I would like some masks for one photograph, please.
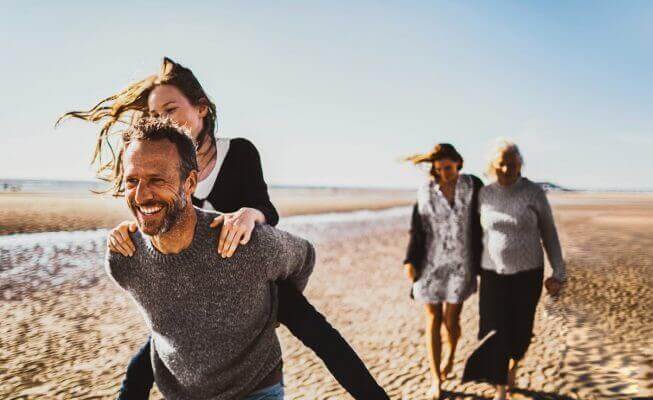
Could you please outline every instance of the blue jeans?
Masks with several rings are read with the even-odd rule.
[[[279,383],[274,385],[257,391],[250,394],[242,400],[284,400],[284,395],[283,380]]]

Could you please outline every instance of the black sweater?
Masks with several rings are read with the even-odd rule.
[[[206,200],[208,200],[216,211],[228,213],[236,211],[243,207],[249,207],[257,209],[265,215],[266,223],[275,227],[279,220],[279,216],[269,197],[267,186],[264,180],[259,153],[254,145],[246,139],[237,138],[230,141],[229,149],[211,191]],[[193,198],[193,204],[201,208],[203,199]]]

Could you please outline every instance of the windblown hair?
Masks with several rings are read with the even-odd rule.
[[[509,140],[502,138],[496,139],[496,141],[489,155],[485,175],[492,180],[497,180],[496,171],[495,167],[496,161],[500,158],[505,154],[515,154],[519,159],[521,164],[523,165],[524,161],[523,157],[519,148],[515,143]]]
[[[121,160],[123,149],[123,143],[112,143],[112,136],[124,133],[126,128],[133,126],[140,118],[149,116],[148,101],[148,96],[157,85],[172,85],[181,91],[194,106],[205,105],[209,111],[203,121],[203,129],[195,141],[198,149],[208,140],[215,144],[214,133],[217,127],[216,116],[216,106],[209,98],[191,70],[175,62],[165,56],[160,72],[132,84],[120,92],[104,99],[87,111],[69,111],[57,120],[56,125],[68,118],[76,118],[91,122],[102,123],[91,163],[95,165],[98,178],[108,182],[114,182],[113,194],[117,196],[123,193],[121,186],[116,186],[116,178],[122,180],[122,169]],[[110,160],[103,161],[104,157],[108,152]]]
[[[463,159],[454,146],[448,143],[440,143],[435,146],[433,150],[427,153],[410,156],[405,158],[405,161],[409,161],[416,165],[423,163],[427,163],[431,164],[430,173],[436,181],[440,180],[433,164],[435,160],[438,161],[448,159],[459,163],[458,171],[463,168]]]

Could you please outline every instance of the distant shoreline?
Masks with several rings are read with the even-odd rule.
[[[110,188],[108,184],[99,180],[64,180],[0,178],[0,194],[9,193],[54,194],[67,194],[84,193],[103,192]],[[365,192],[392,191],[398,191],[415,192],[416,187],[381,187],[321,185],[268,184],[270,190],[313,190],[336,191],[361,191]],[[653,188],[629,189],[607,188],[573,188],[563,187],[550,182],[538,181],[549,192],[604,193],[623,193],[628,194],[653,193]]]

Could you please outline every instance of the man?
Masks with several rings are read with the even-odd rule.
[[[284,279],[303,291],[315,261],[314,249],[307,241],[267,226],[257,226],[253,232],[250,242],[230,258],[223,258],[214,250],[219,232],[209,226],[217,214],[192,207],[191,196],[197,184],[197,164],[194,143],[179,128],[167,121],[152,119],[143,119],[123,134],[124,146],[123,160],[125,199],[140,228],[132,237],[137,250],[132,258],[108,251],[106,266],[108,274],[134,298],[152,332],[152,359],[155,381],[164,397],[172,399],[282,399],[281,350],[275,331],[277,302],[275,280]]]

